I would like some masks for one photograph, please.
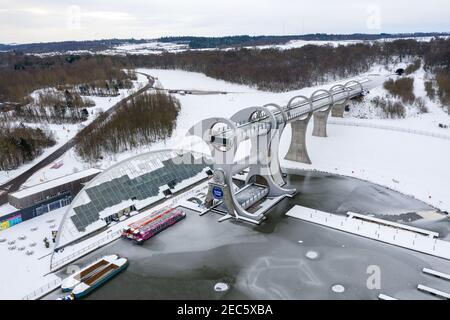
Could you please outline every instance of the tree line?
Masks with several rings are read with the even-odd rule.
[[[62,92],[50,90],[46,90],[38,93],[35,98],[31,98],[31,101],[26,106],[16,105],[10,110],[0,113],[0,118],[7,122],[14,121],[32,123],[55,123],[59,124],[66,123],[76,123],[86,121],[89,115],[87,108],[95,106],[95,102],[93,100],[81,97],[79,94],[66,90]]]
[[[34,56],[16,54],[7,53],[9,54],[0,54],[0,102],[16,102],[25,105],[29,100],[29,94],[38,89],[52,87],[63,87],[96,82],[101,81],[123,80],[128,79],[127,73],[123,71],[118,63],[114,58],[102,56],[58,56],[42,58]]]
[[[98,81],[104,84],[106,80],[127,78],[124,68],[148,67],[155,68],[178,69],[203,73],[211,77],[236,83],[258,87],[259,89],[273,91],[286,91],[353,76],[366,72],[375,64],[386,64],[407,59],[423,60],[424,68],[435,74],[444,70],[448,73],[450,62],[450,39],[437,38],[429,42],[419,42],[415,40],[407,39],[385,42],[361,43],[336,46],[325,46],[307,45],[303,47],[286,50],[268,49],[253,49],[197,51],[187,51],[176,53],[164,53],[160,55],[98,56],[60,56],[39,58],[35,56],[25,56],[10,54],[0,54],[0,101],[17,101],[35,89],[50,86],[72,84],[87,84]],[[413,73],[418,64],[413,64],[407,71]]]
[[[375,64],[387,65],[396,61],[400,62],[412,59],[416,61],[406,70],[411,73],[420,68],[419,62],[423,60],[425,69],[434,73],[442,69],[448,70],[450,65],[450,39],[442,39],[438,38],[428,42],[419,42],[415,40],[407,39],[385,42],[361,43],[335,46],[329,45],[322,46],[310,45],[287,50],[267,49],[253,49],[197,51],[188,51],[149,56],[137,55],[115,58],[121,59],[122,63],[142,67],[172,69],[179,69],[203,73],[211,77],[245,85],[254,86],[262,90],[275,91],[287,91],[320,84],[342,78],[351,77],[367,71]]]

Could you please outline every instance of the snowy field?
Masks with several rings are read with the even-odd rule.
[[[290,161],[284,161],[284,165],[289,168],[293,167],[335,173],[354,177],[376,183],[414,197],[444,211],[450,211],[450,199],[447,194],[450,189],[450,171],[448,167],[450,160],[450,129],[439,128],[440,123],[450,125],[450,117],[443,109],[437,101],[431,101],[426,96],[423,82],[427,79],[426,72],[421,68],[409,77],[414,77],[414,96],[424,98],[429,112],[422,114],[411,106],[407,105],[406,119],[380,119],[380,114],[367,103],[353,107],[350,112],[345,114],[344,119],[330,118],[328,125],[328,138],[312,137],[312,122],[309,128],[307,142],[309,154],[313,164],[309,165],[294,163]],[[291,128],[287,128],[281,147],[281,157],[287,153]],[[381,87],[371,90],[369,95],[364,98],[368,101],[377,96],[386,96],[386,91]]]
[[[380,129],[335,125],[328,125],[328,138],[312,137],[312,126],[308,126],[307,147],[313,165],[309,165],[283,160],[282,166],[288,168],[300,168],[310,170],[315,170],[354,177],[385,186],[423,201],[441,210],[450,211],[450,200],[447,193],[450,188],[450,172],[447,167],[450,162],[450,140]],[[286,128],[280,149],[280,156],[284,156],[288,152],[289,144],[290,128]]]
[[[357,123],[368,124],[372,124],[401,127],[416,130],[423,130],[431,132],[450,136],[450,129],[445,129],[439,128],[439,123],[450,125],[450,116],[441,106],[437,100],[431,101],[426,95],[424,82],[428,80],[426,72],[421,68],[412,74],[406,77],[414,77],[414,96],[424,98],[429,113],[420,114],[416,108],[410,105],[406,105],[406,117],[403,119],[380,119],[383,115],[376,109],[367,102],[376,97],[385,97],[387,93],[385,89],[381,86],[371,90],[369,94],[365,97],[365,103],[362,105],[358,105],[350,110],[350,112],[345,114],[345,120],[357,121]],[[404,66],[406,64],[397,64],[395,68]]]
[[[426,114],[409,113],[408,118],[395,120],[377,119],[368,107],[362,106],[360,111],[353,110],[342,119],[332,118],[333,123],[328,126],[328,138],[311,137],[312,120],[308,129],[307,146],[313,165],[306,165],[282,160],[283,166],[315,170],[350,176],[380,184],[414,197],[443,210],[450,210],[450,200],[447,193],[450,188],[450,171],[448,167],[450,160],[450,140],[428,136],[390,130],[342,125],[346,122],[364,123],[402,128],[417,129],[433,133],[446,133],[436,126],[442,122],[448,123],[450,118],[437,104],[432,104],[427,100],[430,112]],[[173,136],[165,141],[107,157],[95,164],[87,164],[82,162],[73,151],[68,152],[58,160],[64,163],[59,169],[53,169],[49,166],[41,170],[28,180],[26,185],[30,185],[69,174],[93,166],[104,169],[120,161],[141,153],[160,149],[180,147],[202,152],[208,152],[206,145],[193,138],[185,138],[186,131],[198,121],[210,117],[229,117],[237,111],[245,107],[263,105],[271,102],[284,105],[294,96],[300,94],[309,95],[318,88],[330,88],[335,83],[283,93],[263,92],[251,87],[229,83],[210,78],[202,74],[175,70],[142,69],[138,70],[158,78],[157,85],[164,88],[228,91],[228,94],[208,95],[175,95],[181,101],[181,110]],[[55,279],[41,277],[49,269],[49,256],[39,260],[51,251],[43,247],[42,237],[49,236],[52,224],[58,225],[58,218],[62,217],[62,209],[21,224],[0,233],[0,238],[16,241],[16,250],[9,251],[7,242],[0,243],[0,254],[2,258],[9,257],[2,268],[4,274],[25,274],[19,279],[12,277],[3,277],[0,292],[0,297],[19,298]],[[290,141],[290,126],[288,126],[282,138],[280,149],[280,159],[284,157],[288,149]],[[423,69],[414,74],[416,81],[415,94],[423,97]],[[29,243],[36,242],[33,255],[29,256],[18,250],[19,242],[23,242],[28,250]],[[370,73],[389,74],[386,70],[376,66]],[[370,95],[385,94],[382,89],[371,90]],[[112,106],[114,101],[103,102],[105,108]],[[31,225],[38,225],[38,230],[31,232]],[[16,239],[23,234],[27,236],[26,240]],[[56,219],[51,224],[46,221]]]
[[[329,125],[329,138],[312,137],[311,133],[313,125],[311,120],[307,141],[308,149],[313,165],[293,164],[285,161],[286,166],[294,166],[312,170],[317,170],[352,176],[386,186],[416,198],[443,210],[450,211],[450,200],[447,195],[450,185],[450,172],[447,168],[450,161],[450,140],[390,130],[338,125]],[[164,88],[175,88],[213,90],[221,90],[235,93],[224,95],[199,96],[193,95],[177,96],[183,106],[178,121],[177,130],[174,136],[164,143],[157,144],[149,148],[181,145],[186,148],[185,132],[197,121],[210,117],[228,117],[243,107],[261,105],[272,102],[285,105],[292,96],[299,94],[309,95],[317,88],[329,88],[332,84],[283,93],[262,92],[252,88],[209,78],[201,74],[181,71],[161,70],[144,70],[157,78]],[[438,105],[427,100],[428,114],[414,114],[404,119],[369,119],[363,120],[347,114],[345,119],[329,119],[336,123],[350,121],[402,128],[450,135],[450,130],[438,128],[438,123],[450,123],[450,118]],[[413,75],[415,79],[415,94],[419,97],[425,95],[423,87],[424,73],[421,69]],[[288,126],[282,138],[280,157],[283,158],[288,149],[290,141],[290,126]],[[381,87],[370,92],[371,97],[384,93]],[[371,71],[389,74],[378,67]],[[205,148],[196,145],[195,150],[207,152]]]
[[[178,53],[189,50],[192,51],[204,51],[217,50],[217,48],[212,48],[190,49],[187,44],[170,43],[166,43],[154,41],[150,41],[150,42],[138,44],[126,44],[118,46],[110,50],[102,51],[101,54],[140,54],[144,55],[149,54],[160,54],[164,52]],[[277,44],[253,46],[243,46],[247,49],[270,49],[287,50],[296,48],[300,48],[307,45],[314,45],[321,46],[328,45],[336,47],[342,45],[348,45],[360,43],[371,43],[376,41],[352,40],[331,41],[309,40],[292,40],[282,44]],[[429,42],[433,37],[418,37],[416,38],[403,38],[406,39],[413,39],[420,41]],[[238,46],[233,47],[222,48],[218,49],[223,51],[233,50]],[[377,40],[378,41],[392,41],[399,40],[396,38],[391,38],[393,39]]]
[[[0,231],[0,253],[1,261],[0,268],[2,275],[0,282],[0,299],[21,299],[41,287],[58,280],[58,277],[52,274],[46,275],[50,270],[50,259],[53,247],[51,231],[57,229],[64,212],[66,208],[62,208],[43,215],[31,220],[26,221],[6,230]],[[50,248],[45,248],[43,240],[46,236],[50,243]]]
[[[122,44],[107,50],[99,51],[80,50],[61,52],[52,52],[32,54],[41,57],[45,57],[66,54],[91,55],[99,54],[106,55],[148,55],[161,54],[165,52],[176,53],[187,51],[204,51],[221,50],[225,51],[234,50],[241,47],[239,46],[220,48],[210,48],[190,49],[187,43],[163,42],[148,39],[148,42],[134,44],[136,43],[128,43]],[[382,39],[374,41],[370,40],[341,40],[337,41],[303,40],[292,40],[282,44],[275,44],[251,46],[245,46],[242,48],[251,49],[272,49],[285,50],[297,48],[300,48],[307,45],[315,45],[319,46],[328,45],[336,47],[340,45],[347,45],[359,43],[366,43],[393,41],[401,39],[399,38],[393,38],[389,39]],[[403,39],[412,39],[418,41],[428,42],[434,37],[411,37],[409,38],[400,38]],[[444,36],[440,38],[448,38]]]
[[[86,96],[86,98],[93,100],[95,103],[95,107],[87,108],[90,114],[88,119],[84,122],[76,124],[48,124],[24,123],[24,125],[35,128],[37,127],[50,131],[55,135],[56,145],[50,148],[46,148],[40,156],[14,170],[0,171],[0,185],[10,180],[24,172],[56,150],[75,136],[77,132],[94,120],[98,112],[107,110],[122,99],[137,90],[147,82],[145,75],[137,74],[137,81],[133,81],[134,86],[132,90],[124,89],[119,90],[119,95],[114,97],[106,97]],[[45,167],[44,170],[33,176],[25,185],[32,185],[69,174],[68,172],[62,172],[58,174],[57,170],[45,170]],[[78,169],[85,169],[90,166],[78,166],[78,164],[74,164],[75,167],[81,167]],[[61,159],[62,161],[67,160],[66,154]],[[44,173],[48,171],[49,172],[48,176]],[[52,163],[49,168],[53,165]]]
[[[310,155],[313,162],[311,166],[286,162],[286,166],[296,166],[307,169],[323,171],[352,176],[380,184],[415,197],[442,210],[450,210],[450,200],[445,198],[445,191],[449,189],[450,173],[446,168],[450,162],[450,140],[390,130],[351,126],[343,124],[361,124],[419,130],[432,134],[450,134],[450,130],[438,128],[438,123],[449,123],[450,118],[438,105],[427,100],[429,114],[416,114],[412,111],[406,119],[378,119],[367,105],[362,105],[346,114],[344,119],[330,118],[329,130],[329,138],[311,137],[313,122],[310,122],[307,144]],[[179,147],[208,153],[207,147],[196,138],[186,138],[185,134],[190,127],[200,120],[211,117],[229,117],[241,108],[274,102],[284,106],[291,97],[300,94],[309,95],[318,88],[329,88],[335,83],[283,93],[263,92],[251,87],[234,84],[210,78],[202,74],[175,70],[139,69],[157,78],[157,86],[169,89],[187,89],[228,91],[226,95],[176,95],[182,106],[177,122],[177,127],[172,137],[166,140],[125,152],[109,156],[95,164],[83,164],[73,151],[66,153],[61,159],[65,164],[59,169],[44,168],[30,179],[29,184],[56,177],[69,174],[93,165],[101,169],[105,169],[118,162],[134,155],[159,149]],[[415,75],[415,96],[423,96],[423,81],[425,76],[421,68]],[[290,142],[290,126],[287,126],[282,139],[280,157],[283,158]],[[380,87],[371,91],[367,99],[382,94],[386,91]],[[381,73],[388,76],[388,71],[376,66],[370,73]]]

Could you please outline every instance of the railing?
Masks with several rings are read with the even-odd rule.
[[[438,138],[448,140],[450,140],[450,135],[443,134],[421,130],[412,129],[379,124],[367,123],[358,122],[350,121],[345,121],[329,120],[328,123],[330,124],[348,126],[364,127],[388,130],[400,132],[410,133],[420,135]]]
[[[52,291],[61,285],[62,279],[58,278],[37,289],[29,294],[23,297],[22,300],[34,300],[38,299]]]
[[[244,209],[245,209],[251,206],[257,202],[265,197],[268,193],[268,188],[264,188],[266,189],[260,191],[256,194],[252,196],[248,199],[244,201],[241,205]]]
[[[372,80],[366,79],[362,80],[358,80],[358,82],[347,87],[343,90],[337,91],[333,91],[313,96],[314,100],[309,99],[291,106],[285,106],[281,107],[285,113],[289,113],[287,121],[291,121],[298,117],[301,117],[315,111],[339,101],[354,97],[359,94],[363,93],[364,89],[363,84],[370,82]],[[267,114],[266,116],[258,118],[253,121],[236,121],[234,122],[238,129],[240,129],[240,138],[247,138],[254,133],[260,135],[262,130],[266,133],[266,131],[270,130],[270,123],[260,123],[264,120],[268,118]],[[224,128],[219,132],[211,134],[217,137],[221,136],[224,137],[231,132],[231,128]],[[281,111],[274,111],[272,115],[277,116],[281,115]],[[264,126],[258,126],[258,123]]]
[[[121,230],[117,230],[117,231],[110,233],[106,236],[87,246],[79,250],[60,260],[51,263],[51,270],[55,270],[69,263],[101,246],[118,238],[119,238],[122,232]]]

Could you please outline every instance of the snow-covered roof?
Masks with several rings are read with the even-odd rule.
[[[18,199],[27,197],[36,193],[51,189],[55,187],[75,181],[94,175],[99,174],[101,170],[93,168],[82,171],[76,173],[59,178],[55,179],[39,184],[29,187],[23,189],[10,194]]]
[[[62,248],[82,238],[107,225],[105,218],[114,214],[128,207],[135,206],[138,210],[151,205],[164,197],[163,190],[168,188],[169,183],[172,188],[172,192],[177,192],[207,177],[209,159],[205,158],[204,154],[190,151],[176,150],[164,150],[142,154],[123,161],[104,171],[89,182],[79,193],[68,208],[60,225],[56,242],[56,248]]]

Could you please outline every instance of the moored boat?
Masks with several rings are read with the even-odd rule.
[[[122,232],[122,237],[128,239],[133,239],[134,235],[138,233],[140,229],[167,214],[174,210],[173,208],[166,207],[159,210],[153,212],[148,215],[147,215],[139,220],[129,224]]]
[[[68,292],[73,290],[76,286],[89,277],[103,269],[113,261],[117,260],[119,257],[116,255],[108,255],[90,264],[83,268],[79,271],[73,274],[66,278],[62,281],[61,288],[63,292]]]
[[[186,217],[186,213],[181,209],[177,209],[162,215],[161,215],[159,219],[155,220],[139,229],[138,232],[133,233],[133,239],[135,243],[140,244],[144,243],[144,242],[160,232],[166,229]]]
[[[84,297],[105,283],[125,269],[128,265],[128,259],[122,257],[118,257],[105,267],[85,279],[73,288],[72,294],[75,299],[79,299]]]

